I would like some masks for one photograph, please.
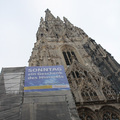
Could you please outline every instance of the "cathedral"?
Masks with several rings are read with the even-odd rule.
[[[63,17],[63,21],[58,17],[54,17],[48,8],[45,12],[45,18],[41,18],[37,33],[36,34],[36,41],[29,60],[29,66],[57,66],[61,65],[64,66],[65,71],[70,87],[70,91],[55,92],[51,92],[45,93],[46,92],[38,93],[23,93],[24,81],[24,73],[25,69],[24,67],[14,68],[3,68],[0,77],[0,120],[120,120],[120,65],[109,52],[106,51],[102,46],[98,44],[91,38],[80,28],[73,25],[67,18]],[[14,82],[12,81],[19,78],[18,82]],[[14,77],[15,74],[18,77]],[[11,76],[11,79],[7,76]]]
[[[38,30],[36,34],[36,42],[33,49],[31,56],[29,60],[29,66],[43,66],[62,65],[64,66],[69,83],[74,100],[75,100],[76,108],[78,112],[80,120],[120,120],[120,103],[119,105],[120,99],[120,65],[116,61],[111,54],[106,51],[102,46],[98,44],[83,31],[82,29],[75,26],[65,17],[63,22],[59,17],[55,18],[52,14],[47,8],[45,18],[44,20],[41,16],[40,24]]]

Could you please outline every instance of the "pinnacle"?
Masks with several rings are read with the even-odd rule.
[[[72,25],[69,20],[65,17],[63,17],[64,22],[68,25]]]
[[[40,25],[44,24],[44,20],[42,16],[40,20]]]
[[[45,12],[47,13],[47,12],[51,13],[51,11],[47,8]]]
[[[48,9],[44,12],[46,12],[45,19],[45,21],[50,21],[55,19],[55,17],[54,17],[49,9]]]

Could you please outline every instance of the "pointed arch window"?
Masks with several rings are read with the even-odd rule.
[[[62,51],[65,61],[67,65],[71,65],[72,63],[72,59],[73,57],[76,61],[77,59],[77,58],[73,50],[69,49],[68,50],[64,50]]]

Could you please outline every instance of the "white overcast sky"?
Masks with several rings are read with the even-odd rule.
[[[44,17],[45,16],[45,12],[44,12],[48,7],[55,17],[59,16],[62,20],[64,15],[71,23],[78,27],[82,29],[87,33],[89,37],[93,38],[97,43],[102,45],[108,52],[112,54],[116,60],[120,63],[120,0],[0,0],[0,69],[3,67],[9,67],[28,66],[28,61],[32,51],[32,49],[36,40],[36,33],[39,25],[40,19],[40,17]]]

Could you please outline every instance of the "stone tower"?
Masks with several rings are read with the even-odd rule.
[[[120,66],[110,54],[92,39],[81,29],[75,26],[69,21],[65,17],[63,22],[59,17],[55,18],[47,8],[46,12],[45,19],[41,18],[39,27],[36,36],[36,42],[33,49],[31,56],[29,60],[29,66],[43,66],[62,65],[64,66],[74,99],[76,104],[76,108],[79,114],[80,120],[120,120],[120,94],[119,96],[120,90]]]

